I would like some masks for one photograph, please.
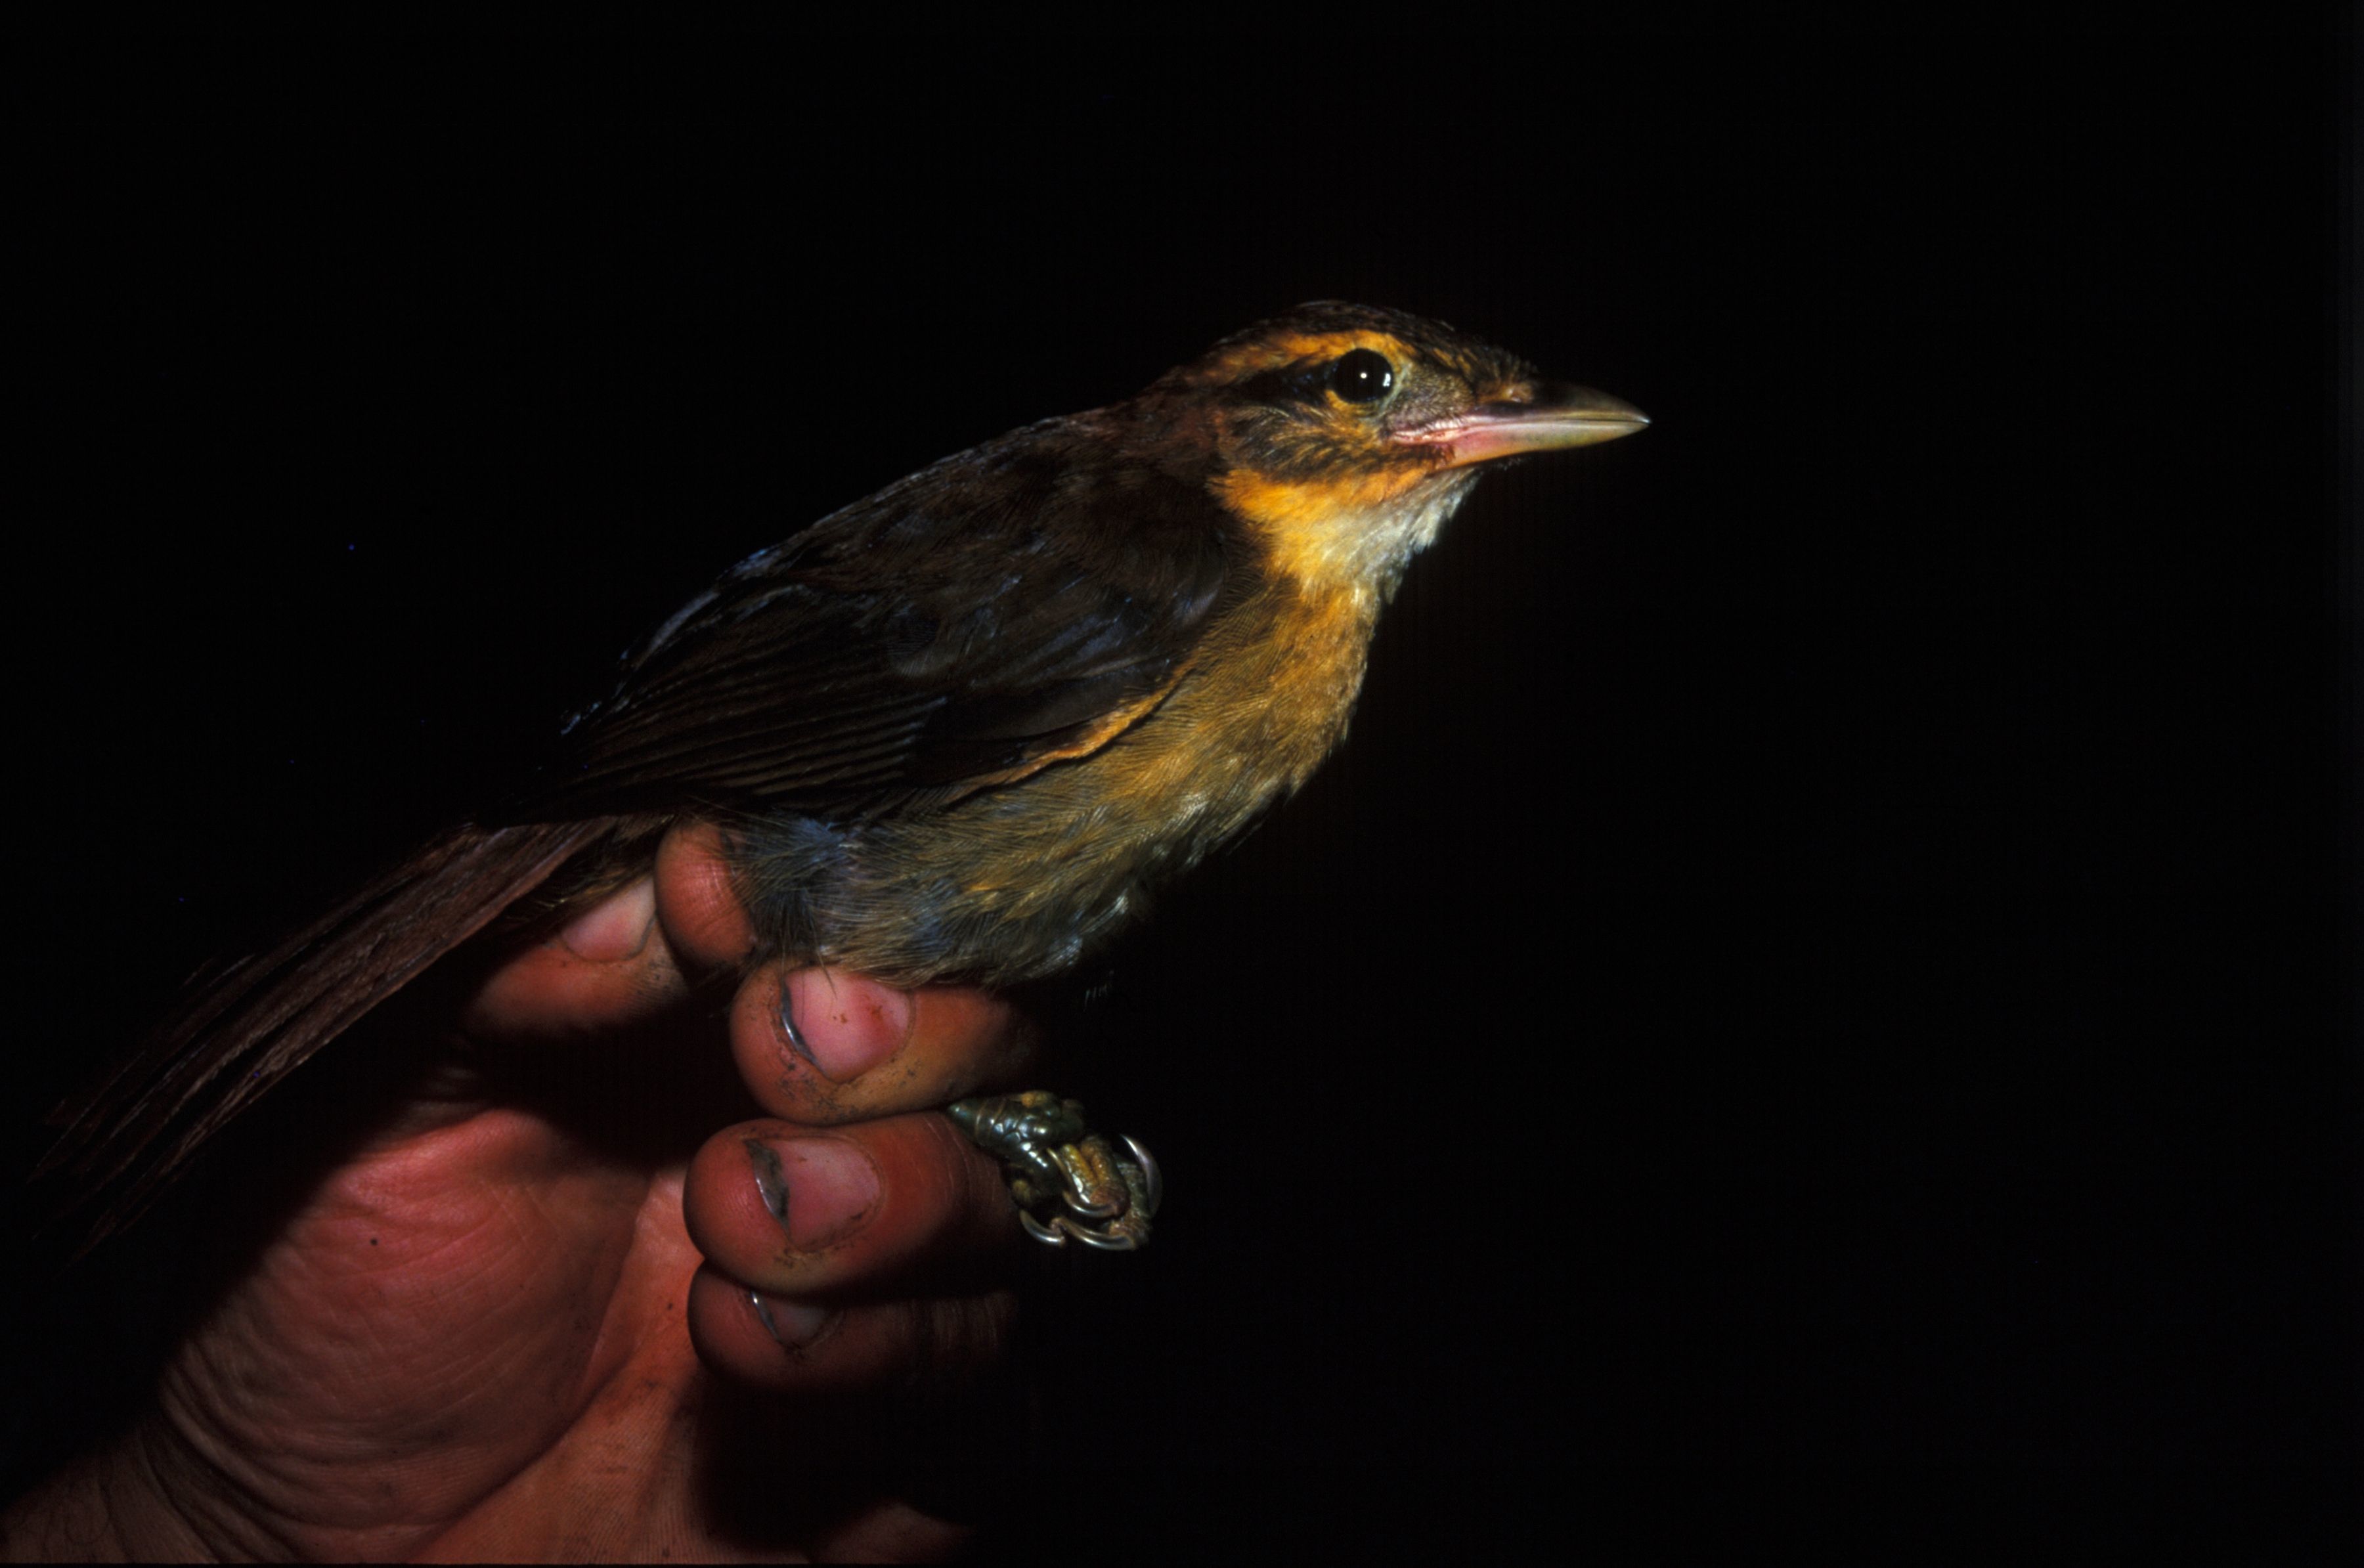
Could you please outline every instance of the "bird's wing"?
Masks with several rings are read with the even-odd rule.
[[[1047,762],[1093,750],[1149,708],[1184,674],[1232,575],[1227,517],[1201,489],[1141,468],[1099,473],[1024,432],[916,475],[736,568],[632,658],[616,695],[574,727],[571,749],[521,817],[733,802],[824,814],[861,812],[1021,777]]]

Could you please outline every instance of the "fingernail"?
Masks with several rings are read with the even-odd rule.
[[[859,1226],[878,1199],[878,1176],[868,1160],[853,1145],[839,1139],[817,1138],[774,1141],[751,1138],[743,1140],[762,1198],[794,1249],[809,1250],[832,1242]]]
[[[911,1020],[910,995],[862,978],[830,970],[806,970],[789,975],[781,1003],[781,1023],[789,1046],[826,1077],[840,1084],[855,1077],[898,1051],[908,1037]]]
[[[810,1342],[826,1324],[831,1315],[824,1307],[784,1300],[750,1290],[750,1301],[760,1321],[781,1347],[794,1351]]]
[[[600,902],[561,930],[559,941],[577,956],[592,962],[613,962],[631,958],[642,951],[652,927],[655,906],[654,881],[644,876]]]

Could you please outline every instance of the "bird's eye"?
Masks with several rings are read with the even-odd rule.
[[[1342,356],[1333,366],[1331,378],[1333,390],[1345,402],[1361,405],[1377,402],[1391,391],[1396,373],[1385,356],[1367,349],[1355,349]]]

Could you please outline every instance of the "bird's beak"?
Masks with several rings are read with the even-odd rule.
[[[1531,400],[1486,402],[1451,418],[1394,434],[1396,442],[1437,447],[1448,454],[1441,467],[1456,468],[1522,454],[1598,444],[1636,432],[1650,422],[1638,409],[1620,399],[1591,388],[1562,384],[1536,385]]]

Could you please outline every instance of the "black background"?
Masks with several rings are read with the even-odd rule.
[[[456,808],[606,679],[607,661],[730,561],[936,457],[1034,418],[1119,398],[1226,331],[1307,297],[1356,298],[1439,317],[1647,409],[1644,437],[1489,479],[1391,611],[1349,747],[1290,809],[1181,890],[1124,950],[1061,1080],[1162,1154],[1175,1187],[1155,1248],[1059,1282],[1041,1307],[1051,1429],[1001,1550],[1153,1560],[1209,1550],[1649,1540],[1714,1528],[1934,1541],[2038,1507],[2109,1540],[2133,1518],[2180,1530],[2263,1486],[2283,1522],[2329,1520],[2357,1457],[2356,1075],[2340,1039],[2336,227],[2343,39],[2327,25],[2257,33],[1603,30],[1576,44],[1216,36],[1132,44],[998,36],[861,44],[769,32],[137,36],[47,60],[23,306],[61,354],[28,419],[41,484],[16,507],[16,696],[28,719],[17,1076],[28,1109],[133,1029],[234,922],[287,905]],[[17,1417],[38,1468],[52,1386]]]

